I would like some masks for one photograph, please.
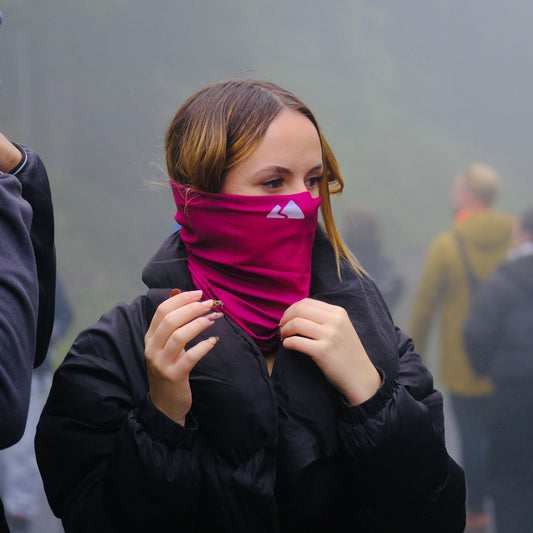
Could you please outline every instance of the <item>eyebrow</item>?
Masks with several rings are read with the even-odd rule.
[[[313,167],[309,170],[310,174],[312,172],[318,171],[322,171],[323,169],[323,164],[321,163]]]
[[[288,168],[274,165],[273,166],[265,167],[258,171],[258,174],[265,173],[275,173],[283,175],[291,175],[292,173]],[[311,168],[307,173],[311,173],[316,171],[320,171],[324,168],[322,163]]]

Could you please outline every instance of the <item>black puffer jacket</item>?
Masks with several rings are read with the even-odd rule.
[[[490,375],[496,384],[526,381],[533,382],[533,254],[508,261],[488,280],[480,288],[473,301],[470,313],[464,327],[465,344],[469,357],[477,373]]]
[[[164,416],[149,402],[143,339],[157,304],[170,295],[170,288],[193,289],[179,234],[169,238],[145,270],[143,277],[152,290],[129,305],[121,304],[80,335],[54,377],[52,390],[38,427],[35,449],[51,508],[62,518],[66,532],[256,532],[371,532],[407,530],[411,532],[463,532],[464,522],[464,480],[462,470],[448,457],[443,440],[442,399],[409,339],[395,327],[374,284],[344,266],[342,283],[338,281],[332,249],[321,230],[314,241],[311,297],[346,308],[366,349],[383,376],[383,384],[375,396],[360,406],[350,407],[307,356],[279,348],[271,377],[262,355],[242,329],[225,317],[197,338],[218,335],[221,340],[196,366],[191,377],[193,404],[185,429]]]

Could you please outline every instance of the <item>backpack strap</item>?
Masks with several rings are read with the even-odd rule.
[[[454,231],[453,234],[458,247],[460,256],[467,276],[467,279],[471,295],[475,293],[480,284],[480,280],[475,274],[473,270],[470,262],[467,255],[465,246],[464,241],[460,234],[456,231]]]

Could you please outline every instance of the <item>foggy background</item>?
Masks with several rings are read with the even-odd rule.
[[[264,78],[291,89],[313,109],[339,161],[345,184],[343,196],[333,201],[340,227],[345,209],[356,204],[375,209],[380,219],[385,247],[407,284],[401,302],[394,312],[397,323],[406,330],[415,289],[428,243],[452,222],[449,201],[452,179],[467,165],[475,160],[495,166],[504,181],[497,207],[517,215],[532,203],[530,169],[533,157],[533,61],[532,2],[485,0],[430,2],[426,0],[340,0],[326,2],[297,0],[197,0],[185,2],[178,0],[4,0],[0,4],[5,19],[0,30],[0,129],[12,140],[32,145],[44,160],[49,173],[55,205],[58,270],[75,309],[75,323],[64,342],[64,354],[76,334],[121,300],[128,302],[144,290],[140,271],[172,229],[175,209],[164,175],[163,137],[169,119],[188,96],[206,84],[230,78]]]
[[[164,178],[163,137],[168,121],[188,95],[209,83],[235,77],[263,77],[291,89],[313,109],[339,160],[346,185],[343,195],[333,201],[340,227],[344,210],[353,204],[369,206],[379,214],[386,249],[408,282],[400,305],[395,311],[396,322],[405,330],[417,279],[429,240],[451,223],[449,201],[451,181],[472,160],[492,164],[502,175],[503,189],[497,206],[518,215],[530,202],[533,119],[532,93],[533,3],[484,0],[432,3],[425,0],[338,0],[334,2],[235,0],[231,1],[125,0],[3,0],[4,22],[0,31],[0,128],[13,140],[30,144],[40,153],[49,171],[56,212],[58,269],[75,307],[76,317],[66,349],[76,333],[93,323],[119,300],[129,301],[144,290],[140,271],[173,227],[174,204]]]

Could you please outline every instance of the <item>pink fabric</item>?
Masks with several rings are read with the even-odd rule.
[[[252,336],[263,353],[270,351],[278,344],[277,327],[284,312],[290,305],[308,296],[311,276],[311,255],[321,198],[313,199],[308,192],[291,195],[247,196],[206,193],[171,183],[177,208],[176,221],[182,226],[180,233],[187,252],[188,266],[195,286],[203,291],[206,297],[224,301],[223,312]]]

